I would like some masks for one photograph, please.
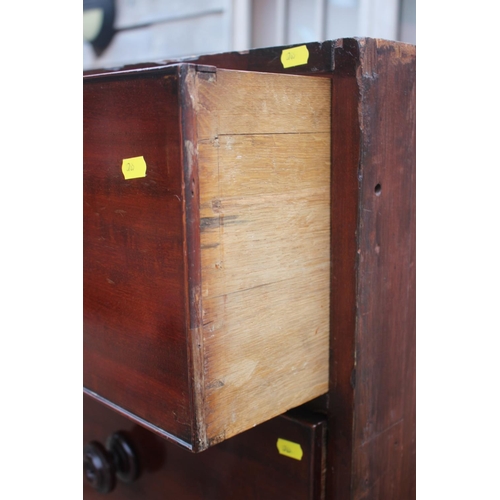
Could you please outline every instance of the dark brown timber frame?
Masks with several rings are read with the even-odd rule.
[[[338,500],[373,498],[401,500],[415,498],[416,457],[415,314],[415,192],[416,144],[415,130],[416,56],[415,46],[375,39],[340,39],[329,42],[308,44],[309,60],[307,65],[284,69],[279,61],[283,47],[199,57],[196,62],[225,68],[288,73],[323,75],[332,79],[332,264],[330,388],[328,398],[315,403],[314,407],[327,412],[329,425],[326,498]]]

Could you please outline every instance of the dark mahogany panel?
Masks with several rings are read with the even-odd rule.
[[[415,498],[415,399],[415,68],[415,47],[408,44],[365,38],[306,44],[311,56],[307,65],[284,69],[279,58],[284,47],[256,49],[243,53],[216,54],[199,57],[196,62],[244,70],[324,75],[332,78],[332,260],[330,391],[327,397],[318,402],[328,415],[329,429],[327,475],[327,497],[338,499],[364,498],[405,499]]]
[[[324,417],[310,413],[285,415],[269,421],[196,455],[167,441],[116,413],[84,395],[84,445],[93,440],[104,444],[108,436],[117,431],[123,431],[135,449],[141,470],[139,478],[129,485],[118,481],[116,489],[104,496],[92,489],[84,478],[83,494],[86,500],[107,498],[119,500],[163,500],[169,498],[180,500],[261,500],[284,498],[291,500],[310,500],[324,498],[324,464],[326,431]],[[280,454],[277,447],[278,437],[300,445],[303,454],[300,460]]]
[[[356,302],[357,284],[356,280],[358,207],[359,201],[359,189],[358,169],[360,158],[360,135],[358,113],[359,91],[355,76],[359,53],[356,44],[348,42],[345,46],[335,47],[335,70],[332,77],[332,245],[330,368],[329,414],[330,436],[328,447],[328,459],[327,492],[330,498],[350,500],[352,451],[352,430],[354,414],[353,380],[355,361],[354,337],[356,325]]]
[[[84,385],[87,391],[95,393],[123,410],[188,442],[191,438],[191,423],[186,326],[186,294],[185,253],[178,79],[175,67],[168,70],[126,75],[117,78],[101,76],[84,79],[84,212],[84,336]],[[148,167],[144,178],[124,179],[121,160],[143,156]]]
[[[361,136],[360,189],[357,274],[358,284],[355,347],[357,361],[354,385],[355,417],[353,431],[353,499],[378,498],[397,500],[415,498],[415,205],[415,182],[416,150],[415,126],[416,64],[415,47],[391,42],[368,40],[360,43],[360,65],[358,78],[361,100],[359,107]]]

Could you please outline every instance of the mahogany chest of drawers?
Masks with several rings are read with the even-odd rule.
[[[282,494],[289,498],[376,499],[415,499],[415,46],[370,39],[344,39],[328,42],[204,56],[187,61],[167,61],[92,72],[84,76],[84,340],[85,444],[121,429],[133,443],[143,470],[137,482],[117,485],[115,498],[159,498],[169,487],[180,498],[279,498],[278,488],[299,473],[308,478]],[[160,462],[154,475],[147,472],[154,450],[179,462],[177,472],[172,462]],[[234,480],[249,465],[256,481],[240,490]],[[279,439],[290,443],[288,456],[280,451]],[[278,416],[299,405],[298,413]],[[301,459],[294,455],[294,445],[300,445]],[[305,442],[297,437],[303,431],[309,436]],[[223,474],[231,466],[235,476]],[[279,432],[291,429],[288,439]],[[84,496],[93,497],[88,485]]]

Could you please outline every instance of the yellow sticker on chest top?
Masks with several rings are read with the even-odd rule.
[[[302,460],[303,452],[300,444],[296,443],[280,438],[278,438],[277,443],[277,447],[280,454],[284,455],[297,460]]]
[[[309,55],[309,52],[306,45],[296,47],[289,49],[285,49],[282,51],[281,60],[284,68],[287,68],[307,64]]]
[[[128,158],[122,160],[122,172],[126,180],[131,179],[137,178],[146,177],[146,171],[147,167],[143,155],[138,157]]]

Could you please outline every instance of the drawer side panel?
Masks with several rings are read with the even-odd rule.
[[[191,418],[186,337],[186,299],[182,181],[181,172],[178,94],[177,75],[156,74],[150,75],[131,75],[114,78],[93,79],[84,83],[84,266],[84,387],[140,419],[168,432],[189,443],[191,439]],[[124,161],[142,156],[146,164],[145,176],[127,179],[121,165]]]
[[[213,444],[328,392],[328,372],[330,269],[330,143],[331,83],[328,79],[219,70],[216,77],[198,81],[198,140],[200,183],[200,227],[205,393],[205,413],[208,441]]]

